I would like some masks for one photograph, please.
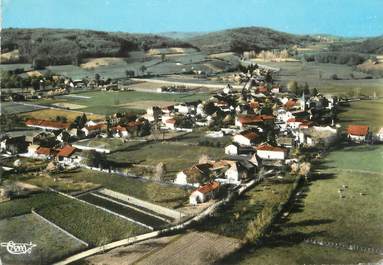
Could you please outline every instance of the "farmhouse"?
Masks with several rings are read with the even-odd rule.
[[[169,118],[171,119],[166,119],[164,122],[165,128],[169,129],[174,130],[177,122],[178,121],[174,118]]]
[[[364,125],[349,125],[347,129],[347,131],[348,139],[354,142],[359,143],[365,142],[367,139],[367,138],[369,131],[369,127]]]
[[[71,165],[77,162],[77,163],[82,159],[78,156],[75,156],[74,153],[76,152],[76,148],[71,146],[72,145],[65,145],[63,148],[59,149],[57,156],[57,160],[61,163],[68,165]]]
[[[249,114],[245,115],[239,115],[237,118],[236,116],[235,125],[242,128],[246,126],[252,126],[261,124],[266,122],[270,122],[269,123],[274,121],[274,117],[270,115],[262,115],[252,114]]]
[[[381,142],[383,142],[383,127],[381,128],[380,129],[376,136],[377,136],[377,140]]]
[[[255,150],[253,147],[249,146],[242,146],[235,142],[231,144],[226,146],[225,149],[225,154],[230,155],[246,155],[251,154],[255,152]]]
[[[200,203],[203,203],[215,197],[215,195],[219,189],[221,183],[214,181],[202,186],[201,186],[196,190],[192,192],[189,198],[189,203],[192,205],[196,205]]]
[[[114,138],[115,137],[120,137],[125,138],[129,137],[129,133],[126,127],[124,127],[119,125],[117,126],[112,128]]]
[[[198,164],[186,169],[185,169],[177,174],[174,183],[180,185],[190,185],[198,187],[202,184],[207,182],[210,181],[212,164],[208,163],[201,163],[203,164]]]
[[[81,130],[87,138],[88,137],[93,136],[98,134],[102,131],[101,130],[106,128],[106,125],[104,124],[96,124],[98,125],[87,126],[81,129]]]
[[[241,145],[250,146],[256,143],[258,138],[258,134],[251,130],[245,130],[238,134],[233,137],[233,141]]]
[[[264,144],[266,145],[261,145],[256,147],[258,157],[262,158],[260,159],[273,160],[282,160],[286,159],[287,155],[287,149],[280,147],[276,147],[268,145]]]
[[[45,147],[38,147],[35,153],[38,158],[46,159],[50,159],[51,158],[53,154],[53,150],[51,148]]]

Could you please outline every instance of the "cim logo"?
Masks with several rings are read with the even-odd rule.
[[[12,241],[8,241],[10,242],[4,242],[0,243],[1,248],[2,247],[5,247],[10,254],[16,255],[31,254],[33,247],[36,247],[36,245],[31,242],[29,243],[16,243]],[[0,265],[2,265],[1,260],[0,261]]]

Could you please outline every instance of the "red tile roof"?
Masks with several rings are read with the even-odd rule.
[[[175,124],[176,123],[176,119],[172,118],[168,119],[167,118],[166,123],[172,124]]]
[[[261,122],[274,120],[274,117],[270,115],[262,115],[252,114],[249,114],[245,115],[241,115],[239,116],[239,120],[242,124],[246,124],[249,125],[259,123]]]
[[[289,99],[285,104],[286,105],[284,105],[286,109],[290,109],[294,107],[295,105],[296,107],[297,101],[293,99]]]
[[[260,145],[256,147],[257,150],[264,151],[270,151],[283,152],[287,151],[287,149],[279,147],[275,147],[270,145],[264,144],[265,145]]]
[[[349,125],[347,130],[348,134],[358,136],[366,136],[368,134],[369,128],[368,126],[362,125]]]
[[[255,132],[247,130],[248,131],[244,131],[240,133],[243,136],[249,139],[250,140],[255,140],[258,136]]]
[[[69,145],[64,146],[62,149],[60,149],[57,155],[63,157],[67,157],[71,156],[75,151],[77,149]]]
[[[51,154],[52,152],[51,148],[43,147],[39,147],[36,151],[37,154],[41,155],[45,155],[47,156]]]
[[[305,119],[301,118],[291,118],[287,120],[288,123],[293,122],[307,123],[309,122]]]
[[[67,129],[70,127],[70,123],[66,123],[62,122],[45,120],[31,119],[30,119],[25,122],[27,126],[36,126],[50,128],[63,129]]]
[[[85,128],[89,131],[102,129],[108,127],[104,124],[95,124],[97,125],[86,126]]]
[[[199,187],[197,190],[198,191],[205,194],[206,193],[208,193],[215,190],[219,188],[220,186],[219,182],[214,181],[210,183]]]

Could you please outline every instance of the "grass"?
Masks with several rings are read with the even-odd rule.
[[[45,263],[52,263],[87,247],[83,244],[50,225],[32,213],[11,218],[0,220],[0,237],[3,242],[13,241],[16,242],[32,242],[37,246],[32,249],[32,253],[28,255],[8,255],[5,248],[0,248],[0,254],[4,263],[11,264],[15,263],[22,264],[41,264],[41,259],[45,265]]]
[[[75,120],[77,116],[80,116],[84,113],[81,111],[71,111],[55,109],[45,109],[41,110],[38,110],[21,114],[21,116],[27,119],[30,118],[36,119],[40,119],[55,120],[57,116],[65,116],[68,122],[72,122]],[[106,117],[102,115],[101,115],[93,115],[87,114],[88,119],[102,119]]]
[[[65,203],[60,205],[43,207],[45,208],[38,210],[38,213],[71,233],[94,246],[103,244],[124,238],[148,232],[148,230],[133,223],[99,209],[74,200],[67,199]]]
[[[248,226],[251,221],[255,219],[258,214],[266,207],[273,209],[286,202],[291,191],[296,177],[294,176],[285,176],[283,180],[271,179],[267,179],[257,186],[243,195],[239,198],[220,210],[212,217],[211,217],[196,227],[198,230],[214,232],[224,236],[233,237],[239,239],[244,239],[248,230]]]
[[[91,92],[81,93],[81,96],[87,96],[91,98],[87,99],[79,98],[59,97],[51,100],[44,99],[36,102],[44,105],[48,105],[59,102],[69,102],[75,104],[87,106],[80,111],[89,112],[100,114],[110,114],[121,111],[142,111],[147,109],[145,108],[131,109],[124,104],[133,103],[139,101],[163,101],[180,102],[200,100],[206,99],[209,95],[204,93],[192,94],[178,94],[158,93],[134,91],[109,92],[101,91],[93,91]]]
[[[174,177],[174,173],[191,166],[197,163],[201,155],[206,154],[212,159],[216,160],[225,156],[223,148],[188,145],[176,142],[164,143],[158,142],[156,143],[151,143],[140,146],[139,147],[124,151],[120,151],[112,153],[108,156],[110,160],[118,162],[134,161],[138,161],[142,164],[147,165],[154,166],[161,162],[165,164],[169,173],[171,173]]]
[[[383,127],[383,115],[382,117],[383,109],[383,99],[376,100],[366,100],[351,102],[351,107],[342,107],[338,117],[340,121],[345,129],[350,124],[366,125],[370,126],[370,128],[374,133],[378,132],[381,127]]]
[[[187,192],[180,188],[172,185],[167,185],[144,181],[136,179],[120,176],[115,174],[111,174],[94,171],[83,169],[77,169],[67,172],[61,173],[56,175],[57,177],[64,176],[70,177],[75,181],[83,181],[101,185],[109,189],[119,192],[164,206],[173,208],[182,205],[187,200],[188,196]]]
[[[40,214],[57,225],[71,233],[77,237],[93,245],[105,243],[146,232],[147,230],[128,221],[99,209],[54,193],[47,192],[32,195],[28,197],[0,203],[0,220],[6,218],[29,213],[34,209]]]
[[[11,114],[15,114],[29,112],[37,110],[40,110],[40,108],[32,106],[28,106],[26,105],[20,104],[13,102],[2,102],[1,101],[0,106],[1,113]]]
[[[318,172],[314,175],[311,184],[305,188],[303,195],[295,203],[292,212],[286,222],[282,221],[274,225],[273,233],[267,237],[261,246],[246,248],[227,259],[228,263],[232,260],[240,260],[239,264],[311,264],[375,262],[382,258],[379,255],[326,248],[304,244],[302,240],[308,238],[320,239],[325,241],[358,245],[364,247],[383,248],[383,237],[381,231],[381,221],[383,217],[383,202],[382,198],[383,176],[379,167],[382,160],[382,147],[380,146],[375,149],[370,150],[360,147],[332,152],[318,168]],[[348,186],[343,193],[345,198],[340,198],[338,191],[343,184]],[[376,171],[372,175],[357,170]],[[360,193],[366,194],[361,197]]]

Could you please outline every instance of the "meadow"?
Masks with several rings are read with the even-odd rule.
[[[349,124],[368,125],[373,133],[377,133],[382,126],[383,128],[383,99],[379,99],[375,100],[363,100],[359,101],[351,102],[349,107],[340,107],[340,113],[338,114],[338,118],[341,125],[346,129]]]
[[[3,262],[10,264],[18,263],[21,264],[42,264],[52,263],[67,256],[75,253],[86,248],[86,245],[71,237],[54,227],[33,214],[28,214],[0,220],[0,237],[3,242],[13,241],[14,242],[32,242],[37,246],[32,249],[32,253],[29,255],[10,255],[5,248],[0,248],[0,254]]]
[[[57,97],[53,99],[46,99],[36,102],[36,104],[48,105],[56,103],[69,102],[71,103],[86,106],[78,111],[89,112],[102,115],[111,114],[118,112],[128,111],[133,112],[141,112],[146,110],[147,105],[140,106],[140,102],[152,101],[161,104],[161,102],[185,102],[189,101],[202,100],[207,98],[208,94],[203,93],[189,94],[179,94],[157,93],[134,91],[106,92],[107,91],[94,91],[90,92],[81,93],[81,96],[89,97],[90,98],[61,97]],[[133,104],[137,107],[131,109],[128,104]]]

